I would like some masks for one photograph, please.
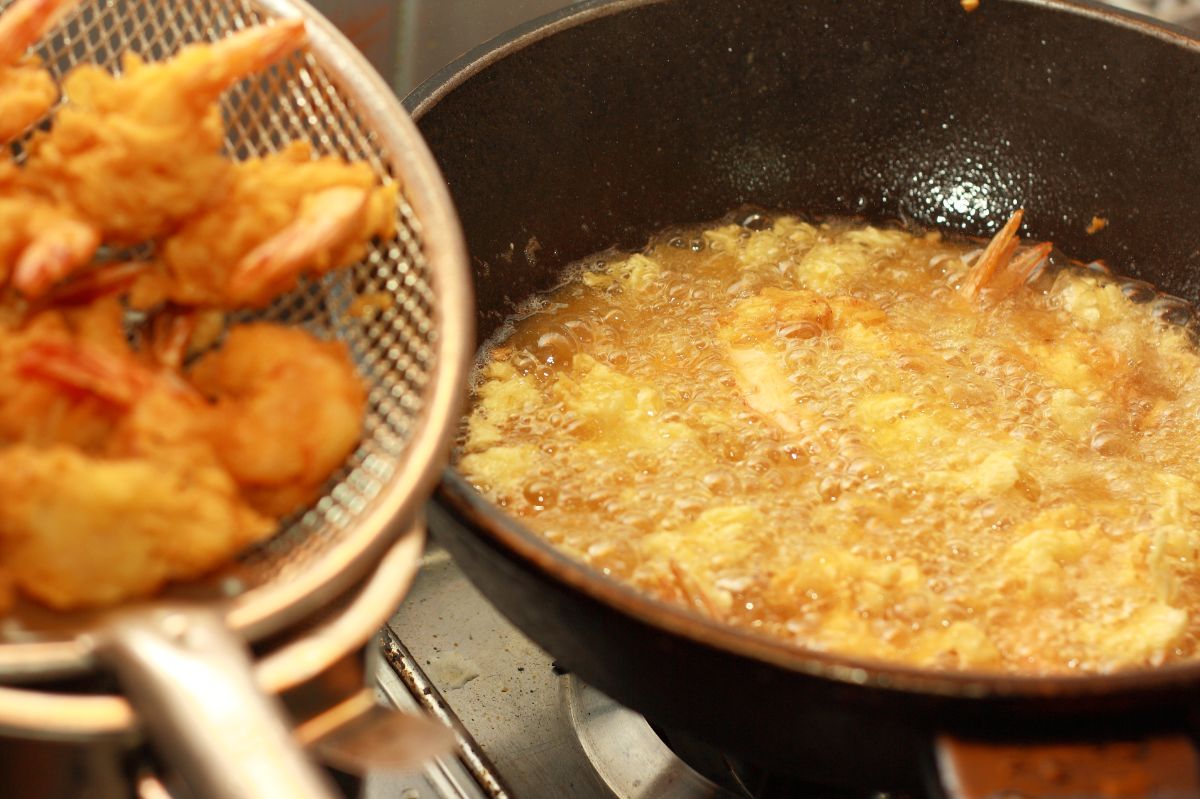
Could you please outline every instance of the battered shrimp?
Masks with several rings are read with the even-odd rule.
[[[26,296],[39,296],[54,281],[88,263],[99,243],[99,231],[67,208],[29,189],[15,164],[8,160],[0,160],[0,287],[10,282]],[[34,57],[26,55],[27,50],[74,6],[78,0],[17,0],[0,17],[0,144],[16,138],[47,114],[59,97],[58,87],[51,76]]]
[[[170,580],[194,578],[208,572],[237,551],[271,533],[274,522],[250,509],[240,498],[237,485],[223,469],[211,462],[186,463],[142,457],[105,457],[89,455],[62,444],[42,449],[20,444],[0,451],[0,540],[0,548],[8,575],[21,591],[54,608],[63,610],[104,605],[154,592]]]
[[[6,195],[0,187],[0,285],[10,283],[27,297],[40,297],[57,282],[90,262],[100,242],[97,229],[57,203],[30,193],[16,192]]]
[[[28,386],[47,385],[67,396],[81,395],[109,410],[99,434],[84,443],[71,431],[41,436],[39,444],[70,441],[83,449],[110,457],[138,457],[179,465],[219,463],[242,489],[245,499],[259,512],[279,518],[312,501],[324,481],[345,460],[359,439],[366,394],[343,344],[318,340],[300,329],[258,323],[233,328],[221,348],[198,359],[186,382],[173,371],[149,368],[131,350],[98,344],[99,336],[30,335],[15,355],[15,376]]]
[[[29,48],[65,14],[78,0],[17,0],[0,17],[0,142],[6,142],[19,136],[47,114],[59,97],[59,90],[52,77],[34,57],[25,55]]]
[[[319,341],[300,329],[260,323],[233,328],[222,347],[200,359],[188,375],[192,384],[215,403],[216,421],[211,438],[222,463],[246,490],[246,497],[257,511],[280,517],[308,504],[318,493],[321,485],[353,450],[361,435],[366,394],[343,344]]]
[[[126,334],[124,305],[115,293],[93,296],[87,303],[52,307],[0,319],[0,444],[21,443],[42,446],[70,444],[86,452],[118,456],[151,454],[166,459],[194,457],[214,461],[211,447],[207,442],[209,404],[174,372],[144,364],[145,355],[131,348]]]
[[[279,60],[304,43],[303,22],[288,20],[243,31],[217,43],[189,46],[168,62],[149,64],[127,53],[118,78],[95,66],[79,67],[62,81],[67,101],[56,110],[52,126],[23,140],[24,162],[0,155],[0,556],[0,611],[19,592],[58,610],[101,606],[152,593],[168,581],[195,578],[273,532],[278,518],[310,502],[359,441],[366,395],[345,348],[298,331],[261,324],[232,329],[222,347],[200,357],[185,375],[184,364],[210,349],[225,332],[224,310],[265,304],[305,275],[317,275],[362,258],[371,237],[393,234],[395,187],[380,185],[371,168],[333,158],[314,159],[307,145],[295,144],[279,155],[238,163],[221,154],[225,135],[219,96],[238,80]],[[0,19],[0,143],[22,135],[58,101],[58,87],[25,51],[74,0],[18,0]],[[144,242],[154,245],[150,261],[94,263],[101,244],[119,248]],[[149,296],[154,313],[132,331],[128,309],[130,295]]]
[[[292,288],[302,274],[319,275],[362,258],[372,237],[389,237],[394,233],[395,187],[380,186],[371,168],[363,163],[349,163],[334,157],[312,158],[308,143],[296,142],[277,154],[240,163],[234,166],[230,192],[217,204],[189,221],[162,245],[159,264],[135,288],[133,303],[146,308],[167,300],[183,305],[227,308],[265,305],[274,297]]]
[[[57,112],[52,130],[32,140],[27,167],[30,180],[47,195],[72,206],[99,226],[106,241],[128,245],[164,235],[184,220],[218,200],[227,188],[231,164],[219,154],[224,137],[221,113],[216,103],[222,92],[248,74],[271,65],[302,45],[305,39],[303,23],[296,19],[247,29],[213,44],[190,45],[166,62],[149,64],[134,54],[125,54],[120,79],[94,65],[79,66],[63,82],[69,102]]]
[[[54,283],[89,263],[101,241],[97,228],[78,216],[71,208],[39,194],[29,186],[21,169],[10,160],[0,160],[0,287],[10,283],[27,297],[40,296]]]
[[[97,317],[93,304],[74,324],[73,338],[45,324],[27,334],[15,356],[16,370],[26,390],[42,389],[43,397],[88,401],[95,418],[104,420],[84,442],[76,425],[61,424],[37,445],[22,443],[0,450],[0,549],[9,575],[20,590],[53,608],[66,609],[104,605],[155,591],[168,580],[193,578],[208,571],[242,548],[271,534],[275,520],[256,512],[243,500],[239,485],[222,464],[209,437],[214,428],[211,406],[171,372],[155,372],[139,364],[134,353],[110,340],[109,321]]]
[[[45,354],[86,348],[119,359],[132,357],[124,337],[121,305],[115,298],[109,297],[89,305],[70,309],[45,310],[27,317],[14,313],[0,324],[0,444],[23,443],[34,445],[70,444],[89,451],[98,451],[106,446],[120,418],[122,410],[78,380],[65,388],[60,382],[32,378],[39,370],[54,371],[57,362]]]
[[[28,385],[46,385],[65,394],[88,397],[106,404],[114,421],[103,439],[86,450],[114,457],[151,457],[164,462],[218,462],[210,439],[212,406],[173,370],[150,367],[124,342],[123,329],[97,314],[98,304],[94,303],[79,311],[80,318],[71,320],[74,336],[29,335],[16,352],[16,373]],[[68,431],[52,444],[70,440]]]

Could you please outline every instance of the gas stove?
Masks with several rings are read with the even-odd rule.
[[[370,774],[362,789],[363,799],[525,799],[529,797],[557,797],[561,799],[766,799],[774,797],[818,796],[830,798],[873,795],[808,784],[755,769],[684,735],[662,731],[565,670],[503,618],[469,582],[443,549],[432,543],[407,599],[381,632],[375,672],[379,698],[402,709],[430,714],[456,730],[460,744],[457,753],[428,764],[419,774]]]
[[[451,797],[470,799],[555,796],[565,799],[608,799],[612,797],[660,797],[690,799],[746,796],[726,789],[696,772],[677,757],[642,717],[612,701],[562,669],[496,612],[468,581],[445,552],[433,544],[405,602],[381,633],[377,681],[382,698],[400,707],[429,713],[456,728],[460,742],[459,755],[434,762],[420,774],[370,776],[363,791],[368,799]]]
[[[802,796],[838,797],[855,795],[762,772],[686,737],[663,730],[563,670],[488,604],[440,547],[433,543],[408,597],[380,634],[375,673],[379,698],[403,709],[428,713],[454,728],[459,737],[459,752],[431,763],[419,774],[370,774],[360,794],[368,799],[488,799],[542,797],[569,799],[649,798],[690,799]],[[453,56],[533,16],[569,4],[566,0],[528,0],[501,2],[409,0],[401,21],[394,84],[401,95]],[[1200,0],[1111,0],[1110,4],[1200,31]],[[473,8],[465,24],[462,12],[467,4]]]

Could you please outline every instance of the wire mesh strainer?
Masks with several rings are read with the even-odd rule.
[[[279,299],[257,317],[297,324],[346,342],[370,390],[362,443],[311,508],[282,524],[279,533],[208,580],[173,589],[168,596],[116,612],[59,615],[27,610],[6,621],[0,635],[0,679],[10,682],[41,679],[90,669],[104,659],[122,669],[130,631],[168,614],[179,623],[181,609],[203,607],[244,639],[258,638],[310,614],[358,580],[411,521],[435,479],[452,437],[473,340],[470,286],[461,234],[443,183],[423,142],[388,87],[340,34],[303,3],[280,0],[201,0],[179,3],[150,0],[82,2],[35,49],[57,78],[80,62],[117,69],[121,53],[129,49],[157,61],[191,42],[215,40],[233,31],[276,17],[304,17],[308,25],[309,47],[263,73],[246,80],[223,98],[228,154],[239,159],[277,151],[289,140],[308,139],[318,154],[335,154],[366,162],[401,188],[396,238],[376,245],[359,265],[311,283]],[[354,298],[369,291],[388,298],[369,319],[354,311]]]

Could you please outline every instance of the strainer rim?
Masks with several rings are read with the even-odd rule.
[[[227,599],[204,603],[220,605],[228,628],[245,640],[254,641],[303,619],[352,586],[408,528],[436,483],[449,452],[463,404],[474,339],[473,286],[469,275],[465,242],[446,184],[427,146],[391,88],[347,38],[304,0],[247,0],[250,5],[269,19],[303,18],[307,28],[307,50],[339,90],[352,99],[367,129],[378,139],[380,149],[421,226],[421,248],[434,268],[431,278],[435,337],[429,342],[434,354],[429,386],[422,391],[422,408],[416,414],[394,474],[385,481],[366,509],[336,541],[330,543],[321,556]],[[95,668],[95,650],[102,637],[103,613],[98,624],[86,626],[53,640],[7,641],[0,643],[0,683],[13,679],[22,683],[80,673]]]

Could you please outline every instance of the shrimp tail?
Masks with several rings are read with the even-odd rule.
[[[213,44],[188,47],[176,57],[181,76],[181,91],[189,91],[214,99],[231,86],[248,75],[265,69],[304,45],[307,39],[304,22],[299,19],[286,19],[267,24],[253,26],[226,37]]]
[[[21,353],[17,365],[18,375],[50,381],[61,386],[100,398],[119,407],[128,408],[150,388],[156,378],[153,374],[131,360],[115,356],[105,350],[79,342],[44,340],[30,343]]]
[[[0,17],[0,65],[11,65],[17,63],[31,46],[57,23],[67,12],[77,4],[78,0],[16,0]]]
[[[100,234],[94,226],[70,217],[62,216],[55,219],[40,230],[37,235],[23,250],[14,267],[12,281],[15,288],[28,298],[36,298],[44,295],[57,283],[89,263],[100,242]]]
[[[987,288],[993,301],[997,301],[1011,295],[1027,282],[1036,269],[1049,255],[1054,246],[1048,242],[1043,242],[1021,251],[1012,256],[1004,267],[995,273]]]
[[[244,302],[255,304],[270,298],[307,271],[323,272],[337,265],[329,262],[331,252],[361,229],[368,204],[369,192],[354,187],[335,187],[313,194],[294,221],[242,257],[234,269],[229,282],[230,294]]]
[[[156,315],[151,323],[148,342],[148,349],[156,365],[170,370],[179,371],[188,357],[213,346],[225,331],[225,315],[222,311],[193,309],[172,306]]]
[[[980,291],[988,285],[998,270],[1003,270],[1011,259],[1019,243],[1017,234],[1023,219],[1023,209],[1017,209],[1004,226],[995,235],[966,275],[959,290],[965,296],[970,299],[978,297]]]
[[[84,305],[102,297],[127,291],[149,269],[150,263],[142,261],[131,261],[102,265],[76,274],[67,281],[60,283],[45,295],[44,299],[51,304],[65,306]]]

